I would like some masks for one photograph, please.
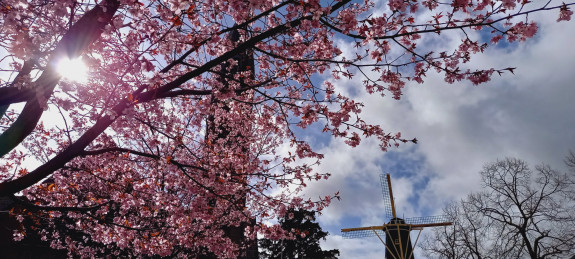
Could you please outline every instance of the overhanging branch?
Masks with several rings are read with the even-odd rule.
[[[15,122],[4,132],[0,136],[0,157],[4,156],[18,145],[34,130],[55,87],[58,83],[61,77],[55,70],[53,63],[57,60],[64,57],[73,58],[80,56],[94,41],[98,40],[105,27],[112,19],[119,6],[119,0],[104,0],[86,13],[74,24],[57,45],[54,52],[49,59],[48,66],[43,72],[41,76],[32,84],[30,91],[22,92],[27,94],[23,98],[29,98],[21,113]],[[17,98],[14,95],[5,97]],[[18,95],[18,91],[12,93]]]

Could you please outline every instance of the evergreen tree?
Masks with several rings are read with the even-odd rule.
[[[339,250],[335,249],[327,251],[321,248],[319,242],[327,236],[328,232],[322,231],[321,227],[315,221],[315,211],[308,211],[301,209],[298,210],[290,209],[283,218],[278,220],[283,230],[293,234],[293,239],[280,239],[278,240],[264,239],[259,240],[259,245],[262,250],[260,253],[260,258],[274,259],[279,258],[287,259],[290,258],[303,258],[328,259],[337,258],[339,255]]]

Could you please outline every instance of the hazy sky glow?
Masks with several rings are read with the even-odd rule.
[[[84,62],[83,62],[81,57],[74,59],[62,58],[57,64],[57,70],[60,75],[65,78],[72,81],[81,83],[87,81],[88,77],[88,68]]]
[[[384,247],[376,237],[363,239],[341,239],[340,228],[347,228],[383,224],[383,202],[379,180],[379,173],[391,173],[398,214],[407,217],[427,216],[441,214],[441,209],[447,202],[460,199],[470,192],[480,190],[479,172],[484,164],[508,156],[517,157],[526,160],[532,164],[546,163],[560,170],[564,169],[563,159],[570,149],[575,151],[575,106],[573,102],[575,95],[575,74],[572,70],[575,66],[575,33],[574,22],[555,23],[559,12],[550,12],[529,16],[539,22],[539,31],[536,37],[521,44],[503,44],[489,48],[482,56],[476,56],[471,66],[483,68],[493,67],[497,68],[516,67],[515,75],[509,73],[493,77],[492,81],[479,86],[473,86],[467,82],[448,85],[441,76],[430,74],[425,84],[409,84],[399,102],[389,97],[383,98],[360,91],[353,92],[365,105],[363,112],[367,122],[380,123],[389,132],[401,131],[404,138],[418,138],[419,144],[404,144],[385,153],[381,152],[374,141],[365,141],[356,148],[349,148],[338,139],[332,140],[314,135],[316,148],[326,156],[318,170],[333,173],[329,181],[312,186],[308,192],[310,197],[340,191],[343,200],[333,202],[319,218],[321,226],[330,233],[323,249],[339,248],[342,258],[383,258]],[[436,42],[439,37],[427,36],[429,45],[453,46],[461,41],[457,35],[448,36],[442,34],[441,43]],[[339,91],[348,92],[350,88],[359,85],[360,77],[337,86]],[[421,256],[421,251],[417,248],[416,253]]]

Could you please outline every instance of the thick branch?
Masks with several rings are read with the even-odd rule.
[[[13,194],[23,190],[33,185],[62,167],[68,162],[83,152],[84,148],[90,144],[93,140],[117,119],[109,116],[104,116],[99,119],[93,127],[88,130],[75,142],[69,146],[56,156],[33,171],[17,179],[11,181],[0,183],[0,196]],[[129,105],[127,101],[123,101],[113,109],[119,115]]]
[[[0,88],[0,106],[9,105],[13,103],[25,102],[31,99],[35,96],[35,92],[34,90],[30,88],[14,87],[2,87],[4,88]]]
[[[150,158],[157,160],[162,159],[162,157],[157,155],[147,153],[129,149],[117,147],[112,147],[110,148],[106,148],[95,150],[84,151],[79,154],[79,156],[99,155],[101,154],[117,152],[122,153],[127,153]],[[188,168],[193,168],[202,171],[207,171],[207,170],[201,167],[196,166],[192,165],[183,164],[173,159],[172,159],[168,162],[178,166]]]
[[[34,204],[30,202],[25,199],[12,195],[9,198],[16,202],[21,206],[29,210],[40,211],[56,211],[65,212],[70,211],[83,212],[96,210],[105,205],[109,203],[105,203],[94,206],[88,207],[73,207],[51,206],[43,206]]]
[[[286,5],[293,1],[286,1],[253,17],[250,19],[238,25],[233,26],[230,28],[224,29],[217,33],[217,35],[221,35],[231,31],[237,30],[239,28],[244,28],[249,24],[256,21],[261,18],[281,8]],[[204,44],[210,41],[211,37],[202,41],[196,46],[195,46],[189,50],[176,60],[173,61],[159,72],[166,73],[175,66],[184,62],[185,59],[192,53],[196,51]]]
[[[0,157],[8,153],[19,144],[34,130],[55,87],[58,83],[61,77],[55,70],[53,63],[59,59],[64,57],[75,58],[79,56],[87,49],[90,44],[99,39],[104,28],[111,20],[119,5],[119,0],[103,0],[103,2],[84,14],[84,16],[77,21],[63,37],[57,46],[49,61],[49,65],[39,78],[33,84],[31,97],[30,91],[22,92],[27,94],[19,98],[30,98],[24,108],[17,120],[0,136]],[[7,98],[15,98],[15,95],[0,96],[0,104],[5,103],[10,103]]]
[[[162,94],[182,85],[191,79],[196,77],[208,71],[217,65],[221,64],[237,55],[238,53],[242,53],[252,48],[258,43],[264,40],[287,30],[290,28],[294,28],[300,25],[302,21],[312,19],[312,15],[308,15],[281,25],[279,25],[253,37],[239,44],[233,49],[207,62],[198,68],[183,75],[171,82],[164,85],[159,88],[143,93],[147,98],[154,96],[161,96]],[[351,1],[352,0],[344,0],[331,7],[331,12],[335,11]]]

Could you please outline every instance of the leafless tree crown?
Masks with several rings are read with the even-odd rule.
[[[568,173],[557,171],[546,165],[540,165],[532,169],[525,161],[514,158],[508,158],[486,165],[481,173],[484,191],[470,194],[460,201],[449,204],[444,210],[454,223],[451,227],[436,228],[423,244],[424,252],[431,258],[567,258],[575,254],[575,187],[575,154],[571,151],[565,161],[569,169]]]

